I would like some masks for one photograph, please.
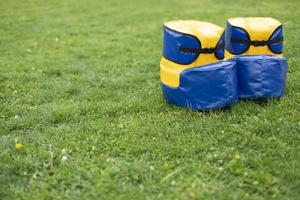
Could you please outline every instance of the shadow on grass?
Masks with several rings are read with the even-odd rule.
[[[258,105],[265,106],[269,103],[269,99],[242,99],[239,101],[244,101],[248,103],[253,103]]]
[[[238,101],[243,101],[245,102],[254,104],[259,105],[264,107],[270,105],[272,102],[272,104],[276,104],[280,103],[281,99],[282,98],[270,98],[268,99],[241,99]]]
[[[229,105],[225,107],[221,108],[204,110],[194,110],[190,108],[186,108],[178,106],[174,104],[172,104],[165,102],[166,105],[168,105],[168,107],[174,109],[172,108],[178,109],[184,111],[192,112],[197,113],[229,113],[233,111],[233,109],[239,102],[233,105]],[[266,107],[272,104],[273,105],[279,104],[281,102],[281,98],[273,98],[269,99],[239,99],[239,101],[247,102],[246,103],[250,106],[254,104],[262,107]]]
[[[209,109],[205,110],[200,110],[182,107],[174,104],[166,103],[169,107],[175,108],[180,110],[194,113],[205,113],[203,114],[208,113],[228,113],[232,111],[232,107],[236,105],[229,105],[222,108]]]

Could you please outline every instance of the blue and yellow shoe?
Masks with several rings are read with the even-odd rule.
[[[241,98],[250,98],[254,99],[263,98],[276,98],[284,95],[287,66],[287,59],[283,55],[283,30],[282,25],[277,19],[269,18],[256,17],[254,18],[232,18],[227,21],[225,37],[225,57],[236,62],[237,66],[238,80],[238,96]]]
[[[237,86],[235,61],[222,61],[224,57],[224,47],[225,41],[223,28],[219,26],[210,23],[188,20],[186,21],[172,21],[164,23],[164,32],[163,55],[160,64],[160,75],[163,94],[166,100],[171,103],[196,110],[204,110],[220,108],[234,104],[237,100]]]

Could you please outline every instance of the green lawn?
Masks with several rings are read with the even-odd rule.
[[[268,0],[246,1],[228,0],[150,1],[103,1],[89,0],[85,1],[63,0],[32,1],[22,0],[0,0],[0,199],[191,199],[300,199],[300,28],[300,2],[296,0]],[[230,109],[210,112],[193,112],[167,104],[162,97],[159,79],[159,64],[162,46],[162,23],[168,20],[181,19],[205,20],[224,26],[227,18],[239,16],[269,16],[277,18],[284,23],[285,51],[289,64],[285,97],[280,100],[271,100],[264,102],[241,101]],[[16,141],[24,145],[19,151],[15,147]],[[63,155],[68,159],[62,161]]]

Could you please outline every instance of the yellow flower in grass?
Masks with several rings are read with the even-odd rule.
[[[23,145],[22,143],[17,142],[15,145],[15,149],[18,150],[22,149]]]
[[[240,160],[240,158],[239,154],[236,154],[234,157],[235,160]]]

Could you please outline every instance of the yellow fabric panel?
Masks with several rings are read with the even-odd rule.
[[[267,41],[272,34],[275,30],[278,27],[282,25],[281,22],[273,18],[259,17],[251,17],[247,18],[232,18],[228,19],[228,23],[229,23],[234,26],[243,28],[247,31],[249,35],[251,40]],[[276,54],[271,51],[268,47],[269,46],[259,46],[257,47],[250,45],[249,49],[241,55],[251,55],[264,54],[269,55],[282,56],[282,54]],[[225,59],[227,59],[232,56],[228,51],[225,55]]]
[[[223,27],[210,23],[191,20],[181,20],[177,21],[169,21],[163,25],[172,30],[183,33],[195,36],[200,40],[201,44],[201,48],[214,48],[217,44],[221,37],[224,31]],[[160,72],[161,82],[166,85],[173,87],[178,87],[180,84],[180,77],[179,79],[180,74],[183,70],[208,64],[213,63],[219,61],[214,54],[200,54],[196,60],[190,64],[187,65],[183,65],[172,62],[163,57],[160,63]]]
[[[235,56],[236,55],[231,54],[230,52],[225,49],[224,55],[225,53],[224,58],[226,60],[227,60]]]
[[[180,73],[184,70],[188,68],[187,66],[176,64],[162,57],[160,64],[160,78],[162,83],[168,85],[168,86],[177,87],[179,86],[180,78]]]
[[[231,53],[226,50],[225,51],[224,60],[227,60],[235,56],[236,56],[238,55],[231,54]],[[284,56],[282,55],[284,54],[275,54],[272,52],[266,55],[274,55],[280,57]],[[240,55],[255,55],[260,54],[258,53],[252,54],[248,53],[247,54],[248,51],[244,53]],[[239,54],[238,57],[239,56],[240,56]]]
[[[200,55],[203,59],[198,60],[203,62],[197,62],[200,64],[196,65],[194,64],[195,62],[188,65],[183,65],[175,63],[163,57],[161,58],[160,67],[160,76],[161,82],[168,86],[177,87],[180,85],[180,74],[183,70],[199,66],[209,64],[216,62],[218,62],[216,60],[212,60],[209,54],[204,54]],[[206,56],[206,60],[205,58]]]

